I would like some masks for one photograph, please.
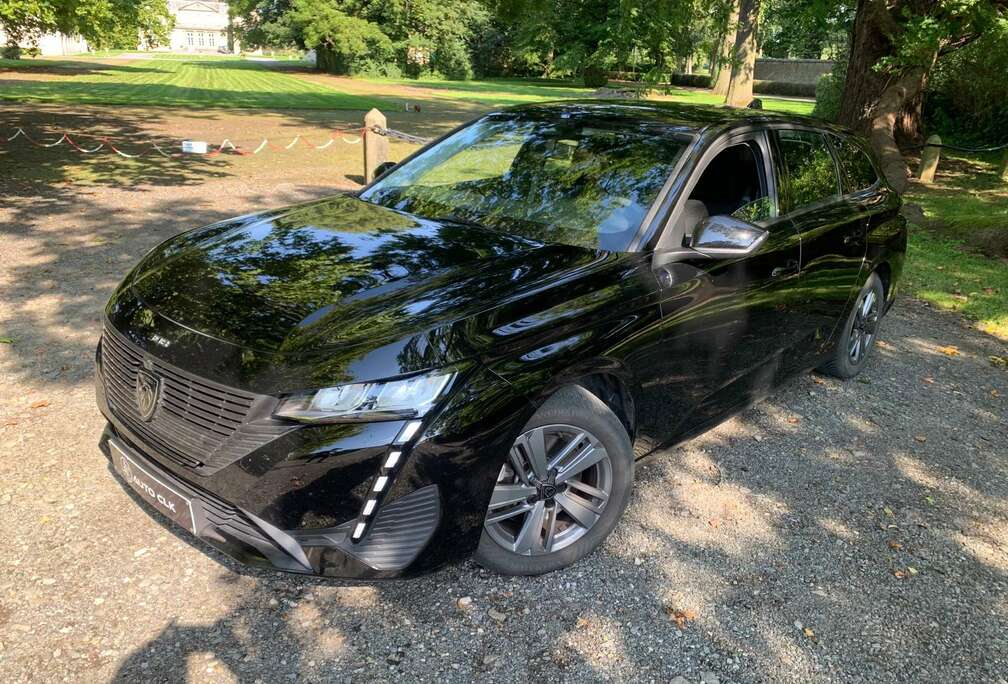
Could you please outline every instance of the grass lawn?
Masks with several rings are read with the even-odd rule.
[[[949,156],[942,159],[935,184],[928,186],[915,184],[907,191],[905,202],[919,204],[925,217],[911,226],[908,261],[905,274],[905,290],[939,308],[956,311],[976,322],[977,327],[1008,342],[1008,184],[997,178],[995,160]]]
[[[574,81],[552,81],[537,79],[492,79],[477,81],[342,79],[307,70],[301,62],[282,61],[266,62],[219,55],[197,56],[174,54],[156,54],[147,59],[114,59],[114,53],[60,59],[0,60],[0,100],[65,104],[247,108],[268,109],[341,109],[366,110],[372,107],[397,107],[398,99],[444,101],[488,107],[585,97],[593,91]],[[672,88],[668,95],[655,95],[653,99],[701,104],[721,104],[720,99],[702,90]],[[804,114],[811,113],[812,103],[805,101],[762,97],[766,109]]]
[[[289,66],[216,56],[181,59],[174,56],[135,60],[88,61],[84,59],[50,60],[0,60],[0,99],[65,104],[109,104],[113,105],[290,109],[348,109],[365,110],[384,103],[380,98],[348,93],[296,77]]]

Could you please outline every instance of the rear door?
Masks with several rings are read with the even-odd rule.
[[[795,370],[814,365],[820,353],[825,349],[857,286],[866,251],[866,213],[852,204],[841,186],[840,171],[833,149],[824,133],[818,130],[795,127],[780,127],[773,130],[775,163],[780,180],[782,211],[792,222],[800,237],[801,245],[800,272],[793,295],[795,324],[800,335],[799,343],[791,360]]]

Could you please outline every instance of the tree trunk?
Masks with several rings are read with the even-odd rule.
[[[897,126],[906,111],[907,104],[919,96],[923,90],[925,72],[923,68],[918,67],[908,70],[884,89],[871,109],[871,114],[867,121],[868,136],[881,161],[883,173],[896,191],[901,193],[905,191],[909,174],[909,168],[896,142],[896,134]]]
[[[732,70],[732,54],[735,46],[739,15],[739,7],[738,0],[731,0],[731,7],[729,11],[728,21],[722,39],[720,51],[717,55],[716,62],[712,64],[712,70],[716,63],[717,70],[715,79],[713,83],[713,94],[720,96],[727,96]]]
[[[759,0],[741,0],[739,8],[738,30],[737,30],[730,82],[725,100],[728,105],[738,107],[747,107],[753,98],[753,82],[757,49],[756,40],[758,28]]]
[[[921,135],[920,119],[924,88],[930,68],[912,67],[897,74],[878,72],[874,67],[882,58],[894,54],[893,38],[903,30],[898,21],[904,6],[900,1],[888,3],[884,0],[859,0],[850,45],[850,55],[839,119],[841,123],[868,136],[881,159],[884,174],[895,189],[901,193],[906,188],[909,170],[897,144],[897,136],[913,140]],[[932,66],[937,54],[931,60]]]

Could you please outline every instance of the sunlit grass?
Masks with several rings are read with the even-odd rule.
[[[143,106],[209,107],[288,109],[346,109],[365,110],[385,103],[381,98],[345,93],[329,86],[298,78],[286,68],[280,68],[275,64],[249,61],[238,58],[159,56],[154,58],[113,63],[89,62],[85,60],[0,60],[1,69],[23,72],[18,79],[5,79],[0,72],[0,99],[33,102]]]
[[[936,182],[930,186],[916,184],[908,191],[905,200],[921,206],[925,217],[921,225],[911,225],[909,255],[905,276],[905,287],[911,294],[943,309],[956,311],[977,322],[977,327],[1002,339],[1008,340],[1008,250],[1008,184],[996,177],[993,160],[949,156],[941,162]]]

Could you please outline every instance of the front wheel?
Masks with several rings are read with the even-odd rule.
[[[538,575],[568,566],[596,549],[615,527],[628,502],[633,483],[634,461],[630,440],[621,422],[598,397],[579,386],[570,386],[559,391],[540,408],[516,439],[498,476],[488,509],[482,539],[474,558],[482,566],[506,575]]]
[[[879,324],[882,316],[885,292],[881,279],[876,273],[872,273],[861,290],[850,314],[832,356],[819,370],[830,375],[844,379],[852,378],[861,372],[877,337]]]

